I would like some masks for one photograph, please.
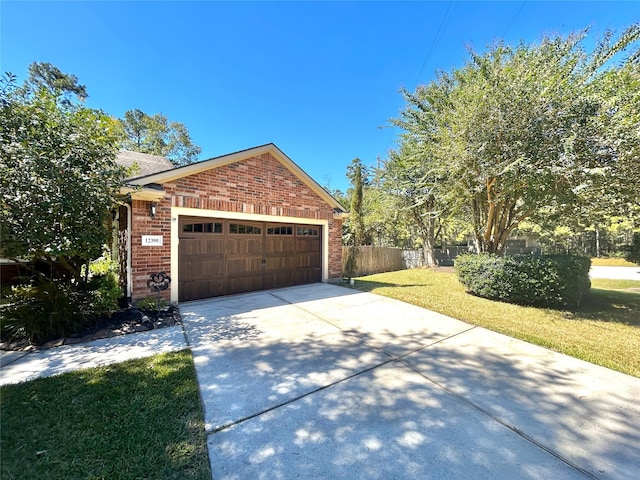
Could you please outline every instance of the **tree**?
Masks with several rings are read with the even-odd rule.
[[[15,77],[6,74],[5,88],[0,90],[0,149],[1,154],[0,177],[0,206],[2,213],[0,256],[23,261],[43,261],[61,268],[63,278],[70,283],[81,282],[82,266],[100,256],[110,233],[105,226],[110,218],[110,210],[127,172],[115,162],[118,145],[117,122],[101,112],[73,103],[58,89],[51,90],[42,84],[28,82],[19,89],[14,86]]]
[[[472,53],[466,65],[449,73],[440,72],[436,80],[412,93],[403,91],[407,106],[393,123],[405,130],[401,142],[410,142],[423,152],[424,172],[437,178],[462,210],[466,209],[472,221],[478,251],[502,253],[508,235],[525,219],[534,220],[550,208],[557,216],[567,212],[580,201],[582,192],[608,178],[616,178],[630,168],[636,156],[623,153],[629,151],[637,152],[640,141],[637,126],[624,111],[624,100],[602,94],[602,85],[611,76],[621,82],[619,71],[630,72],[624,81],[634,86],[638,51],[631,52],[622,61],[622,68],[611,62],[613,57],[640,39],[640,25],[633,25],[614,41],[611,33],[601,40],[593,52],[587,54],[582,45],[587,32],[565,38],[545,38],[539,45],[529,46],[521,44],[514,48],[500,44],[483,55]]]
[[[448,202],[446,192],[439,190],[443,179],[435,171],[428,168],[430,164],[429,160],[424,158],[425,150],[407,138],[398,151],[392,150],[384,166],[384,189],[395,201],[396,208],[407,213],[421,241],[425,263],[428,267],[436,265],[435,254],[435,241],[445,223],[453,211]]]
[[[363,198],[364,178],[367,175],[363,173],[364,168],[360,159],[355,157],[352,161],[347,174],[351,181],[353,190],[351,197],[349,224],[350,242],[345,268],[347,276],[350,278],[355,274],[357,267],[357,260],[359,249],[363,242],[364,236],[364,219],[362,209]]]
[[[169,122],[166,116],[160,113],[149,115],[138,109],[127,111],[120,122],[125,138],[121,144],[122,148],[143,153],[165,156],[176,165],[185,165],[195,162],[202,149],[194,144],[185,125],[178,122]]]
[[[351,197],[349,224],[352,237],[352,244],[357,247],[364,244],[365,229],[363,211],[363,191],[365,186],[366,170],[359,158],[354,158],[349,166],[347,175],[351,182],[353,190]]]
[[[632,244],[628,248],[628,250],[625,256],[626,260],[633,263],[640,265],[640,232],[636,232],[633,236]]]
[[[29,67],[29,77],[27,81],[28,87],[34,90],[42,89],[46,89],[55,96],[62,95],[61,101],[70,104],[69,95],[74,94],[80,101],[84,101],[88,96],[85,86],[78,83],[78,79],[75,75],[65,74],[58,68],[50,63],[42,62],[34,62]]]

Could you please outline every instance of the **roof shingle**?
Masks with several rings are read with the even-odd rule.
[[[124,150],[121,150],[116,157],[116,161],[119,165],[130,168],[136,165],[137,167],[129,179],[137,178],[146,176],[175,169],[176,168],[167,158],[160,156]]]

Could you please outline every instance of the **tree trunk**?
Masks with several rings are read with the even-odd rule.
[[[433,239],[429,238],[423,238],[423,251],[425,266],[430,267],[436,266],[437,264],[435,257],[434,246]]]

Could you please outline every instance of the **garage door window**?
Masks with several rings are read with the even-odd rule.
[[[283,235],[292,236],[293,234],[293,226],[288,226],[284,225],[286,226],[280,226],[268,227],[267,230],[267,235]]]
[[[298,226],[297,229],[297,236],[318,236],[320,231],[316,228],[302,227]]]
[[[229,232],[232,234],[250,234],[261,235],[261,228],[256,226],[236,223],[230,223],[229,226]]]
[[[217,233],[221,234],[223,232],[222,227],[222,223],[212,222],[205,222],[203,223],[193,223],[183,224],[183,232],[190,233]]]

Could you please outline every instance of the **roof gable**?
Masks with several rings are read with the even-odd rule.
[[[173,181],[188,176],[193,175],[226,165],[269,153],[321,198],[335,209],[344,212],[344,207],[331,195],[296,164],[274,144],[268,144],[217,157],[165,171],[142,176],[129,180],[129,185],[138,186],[146,186],[152,184],[161,184]]]

